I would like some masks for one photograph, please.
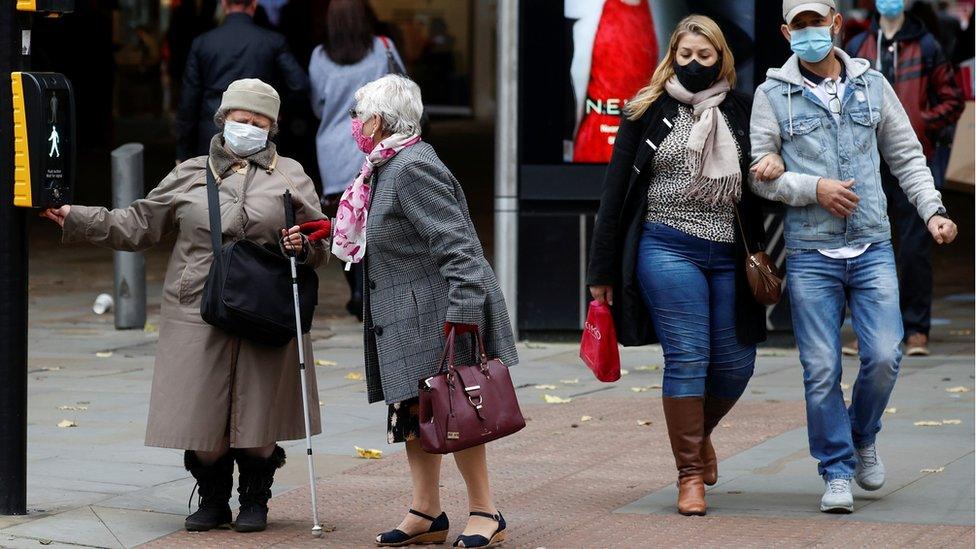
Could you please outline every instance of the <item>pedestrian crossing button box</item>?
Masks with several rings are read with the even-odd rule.
[[[14,150],[14,206],[29,208],[55,208],[72,202],[76,159],[74,102],[71,84],[62,74],[46,72],[11,72]]]

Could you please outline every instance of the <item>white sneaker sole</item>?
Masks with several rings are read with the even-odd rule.
[[[926,347],[910,347],[905,351],[906,356],[928,356],[931,354],[930,350]]]
[[[820,510],[821,512],[833,514],[852,514],[854,509],[852,504],[848,506],[827,506],[821,503]]]

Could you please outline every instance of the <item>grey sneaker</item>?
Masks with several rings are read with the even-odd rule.
[[[855,478],[859,486],[864,489],[870,491],[874,491],[879,489],[885,484],[885,469],[884,465],[877,454],[876,446],[873,444],[856,450],[855,455],[856,459]]]
[[[825,491],[822,497],[820,508],[821,512],[830,513],[853,513],[853,503],[854,503],[850,479],[833,479],[825,482]]]

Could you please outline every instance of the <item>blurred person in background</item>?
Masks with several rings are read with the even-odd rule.
[[[873,18],[869,30],[854,37],[847,44],[846,51],[850,56],[867,59],[891,84],[906,111],[935,178],[937,188],[941,188],[948,154],[937,155],[938,140],[942,131],[954,125],[961,115],[964,105],[962,95],[956,84],[954,70],[937,39],[919,17],[905,12],[905,0],[876,0],[877,13]],[[932,240],[925,223],[918,215],[886,163],[881,164],[883,187],[887,200],[888,214],[898,232],[897,266],[901,291],[900,296],[907,355],[928,355],[932,300]],[[858,346],[856,341],[844,347],[844,354],[856,355]],[[930,7],[927,12],[935,19]],[[915,6],[922,9],[929,6]]]
[[[192,43],[184,71],[180,105],[177,115],[176,126],[177,139],[176,154],[177,162],[208,153],[212,137],[219,132],[212,118],[219,105],[223,91],[235,80],[246,78],[258,78],[265,82],[276,82],[287,98],[293,93],[303,93],[308,88],[308,78],[289,50],[282,34],[259,27],[252,19],[258,6],[256,0],[222,0],[221,4],[226,17],[222,25],[196,38]]]
[[[335,215],[342,193],[356,177],[362,166],[362,154],[354,140],[350,139],[349,112],[355,105],[355,90],[389,73],[387,47],[401,68],[402,61],[392,41],[376,34],[373,16],[366,0],[332,0],[328,5],[326,18],[327,23],[322,42],[312,53],[309,65],[312,110],[320,121],[315,141],[322,184],[323,208],[331,216]],[[353,263],[345,272],[350,288],[350,297],[346,310],[361,321],[363,313],[363,276],[361,263]]]

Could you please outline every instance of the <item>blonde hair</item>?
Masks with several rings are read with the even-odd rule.
[[[627,104],[624,108],[624,114],[631,120],[639,119],[654,101],[658,99],[665,91],[665,85],[675,74],[673,66],[679,41],[688,33],[699,35],[705,37],[715,49],[720,58],[721,67],[719,79],[726,79],[731,87],[735,87],[736,77],[734,57],[720,28],[714,20],[706,16],[700,15],[689,15],[679,22],[671,36],[667,52],[664,58],[656,68],[649,84],[640,90]]]

